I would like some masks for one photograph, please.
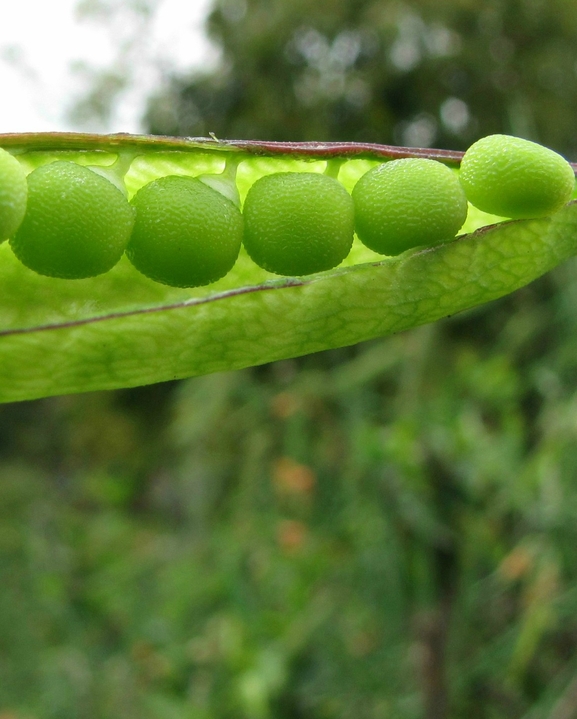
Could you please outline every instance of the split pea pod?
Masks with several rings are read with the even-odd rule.
[[[0,396],[1,402],[64,393],[137,385],[253,365],[345,345],[426,323],[502,296],[533,280],[577,251],[577,210],[571,202],[547,217],[483,227],[490,219],[473,210],[461,229],[462,195],[458,214],[451,205],[452,226],[434,239],[420,237],[408,247],[389,248],[365,246],[357,236],[349,247],[356,195],[366,174],[409,158],[439,163],[444,176],[456,179],[461,153],[349,144],[301,144],[201,141],[172,138],[44,134],[0,136],[0,144],[28,175],[29,190],[39,171],[70,162],[110,183],[105,192],[117,191],[137,227],[140,204],[150,210],[145,190],[168,184],[210,188],[216,214],[203,226],[217,228],[204,249],[209,257],[223,243],[230,242],[230,250],[218,271],[180,279],[191,265],[184,249],[176,250],[167,275],[156,274],[163,257],[161,241],[155,251],[160,262],[144,273],[130,245],[136,236],[132,229],[122,237],[128,252],[109,269],[89,276],[48,276],[18,260],[18,237],[28,220],[0,248]],[[314,182],[336,191],[326,206],[311,185],[287,214],[279,212],[283,203],[291,205],[284,194],[260,205],[262,228],[270,227],[277,211],[286,218],[272,238],[286,231],[287,244],[291,238],[290,215],[302,254],[298,266],[272,266],[259,258],[247,239],[246,226],[253,189],[290,175],[301,190],[311,174]],[[317,249],[322,225],[323,237],[338,241],[330,263],[320,266],[307,255],[307,241]],[[150,221],[147,238],[158,239],[175,218],[162,212]],[[310,202],[317,220],[307,227],[309,215],[297,213]],[[237,219],[220,227],[222,205]],[[341,196],[337,209],[344,217],[335,224],[331,203]],[[179,201],[175,209],[183,215],[183,230],[191,224]],[[115,233],[123,222],[111,222],[106,232]],[[106,216],[111,206],[106,199],[101,209]],[[80,236],[90,240],[91,224]],[[272,254],[283,255],[283,245]]]

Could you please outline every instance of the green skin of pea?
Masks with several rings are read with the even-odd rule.
[[[503,135],[490,135],[474,143],[466,152],[461,163],[460,179],[468,199],[475,207],[491,214],[516,219],[526,219],[547,216],[557,211],[570,200],[574,186],[574,173],[568,162],[561,156],[553,151],[538,144],[520,138]]]
[[[69,279],[80,279],[95,276],[109,271],[120,259],[128,242],[134,222],[134,211],[120,190],[106,179],[87,168],[69,161],[57,161],[38,168],[28,175],[28,202],[24,220],[10,242],[13,251],[25,266],[41,275]]]
[[[131,201],[137,212],[137,217],[132,236],[126,251],[128,259],[141,273],[158,282],[175,287],[193,287],[209,284],[225,276],[232,268],[236,260],[241,246],[243,229],[243,218],[237,207],[228,199],[196,178],[180,176],[167,176],[154,181],[140,189]]]
[[[335,267],[345,259],[351,249],[354,231],[354,208],[350,195],[337,180],[322,174],[299,172],[286,172],[265,176],[256,181],[248,192],[243,208],[245,221],[244,246],[255,263],[270,272],[287,276],[300,276],[328,270]]]
[[[370,249],[383,255],[397,255],[418,246],[433,246],[453,239],[465,221],[467,214],[467,202],[456,173],[437,161],[418,158],[407,158],[386,163],[369,170],[356,184],[352,194],[355,206],[356,230],[359,239]]]
[[[14,234],[22,222],[26,210],[27,194],[28,190],[25,172],[19,162],[8,152],[0,148],[0,243]]]

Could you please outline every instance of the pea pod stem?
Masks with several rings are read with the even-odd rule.
[[[344,160],[340,157],[327,159],[326,167],[324,174],[334,179],[338,179],[339,173]]]
[[[440,149],[400,147],[374,143],[338,142],[285,142],[261,140],[222,140],[209,137],[172,137],[156,135],[134,135],[122,133],[103,135],[87,133],[47,132],[42,133],[12,133],[0,134],[0,146],[21,152],[36,151],[60,151],[73,150],[117,152],[120,148],[151,151],[178,151],[182,152],[213,151],[221,153],[226,151],[268,156],[286,156],[295,158],[328,159],[332,157],[367,159],[398,159],[408,157],[424,157],[458,165],[464,152]]]
[[[295,158],[328,159],[334,157],[364,159],[399,159],[411,157],[434,159],[450,165],[459,165],[465,152],[443,149],[393,146],[384,144],[357,142],[294,142],[259,140],[222,140],[209,137],[173,137],[157,135],[136,135],[121,133],[102,135],[87,133],[59,132],[38,133],[0,133],[0,146],[19,152],[40,151],[60,151],[73,150],[117,152],[120,148],[124,150],[169,151],[192,152],[200,150],[221,152],[225,150],[233,152],[241,151],[251,155],[286,156]],[[577,173],[577,163],[570,162],[573,169]]]
[[[116,160],[111,165],[105,166],[100,165],[96,166],[88,166],[91,170],[104,177],[117,187],[127,197],[127,190],[125,184],[124,179],[134,159],[139,154],[135,151],[130,149],[118,152]]]
[[[118,152],[121,148],[125,151],[130,150],[194,152],[200,150],[207,152],[240,151],[251,155],[278,156],[312,159],[329,159],[334,157],[353,159],[399,159],[412,157],[434,159],[450,165],[459,165],[465,152],[443,149],[395,146],[376,143],[354,142],[298,142],[255,140],[222,140],[212,137],[173,137],[157,135],[141,135],[124,133],[106,134],[63,132],[42,132],[38,133],[0,133],[0,145],[16,153],[39,151],[64,151],[68,150]],[[577,174],[577,162],[570,162],[573,169]]]
[[[239,209],[241,205],[240,197],[236,182],[238,166],[240,159],[237,155],[233,155],[227,158],[223,172],[215,174],[211,173],[198,176],[198,179],[205,184],[220,193],[232,202]]]

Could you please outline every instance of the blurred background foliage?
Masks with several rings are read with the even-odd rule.
[[[530,286],[485,307],[387,339],[238,372],[130,390],[55,398],[0,407],[0,718],[7,719],[549,719],[577,718],[577,265],[571,261]],[[577,14],[573,0],[423,0],[404,3],[364,0],[215,0],[207,29],[221,49],[220,61],[210,74],[167,78],[161,93],[150,101],[147,120],[151,132],[295,140],[357,140],[464,148],[480,135],[503,131],[537,140],[577,160]],[[96,111],[102,113],[117,91],[96,83]]]

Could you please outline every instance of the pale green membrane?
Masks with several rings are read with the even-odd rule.
[[[16,158],[4,150],[0,148],[0,243],[9,238],[16,232],[24,217],[27,199],[27,185],[25,171]]]

